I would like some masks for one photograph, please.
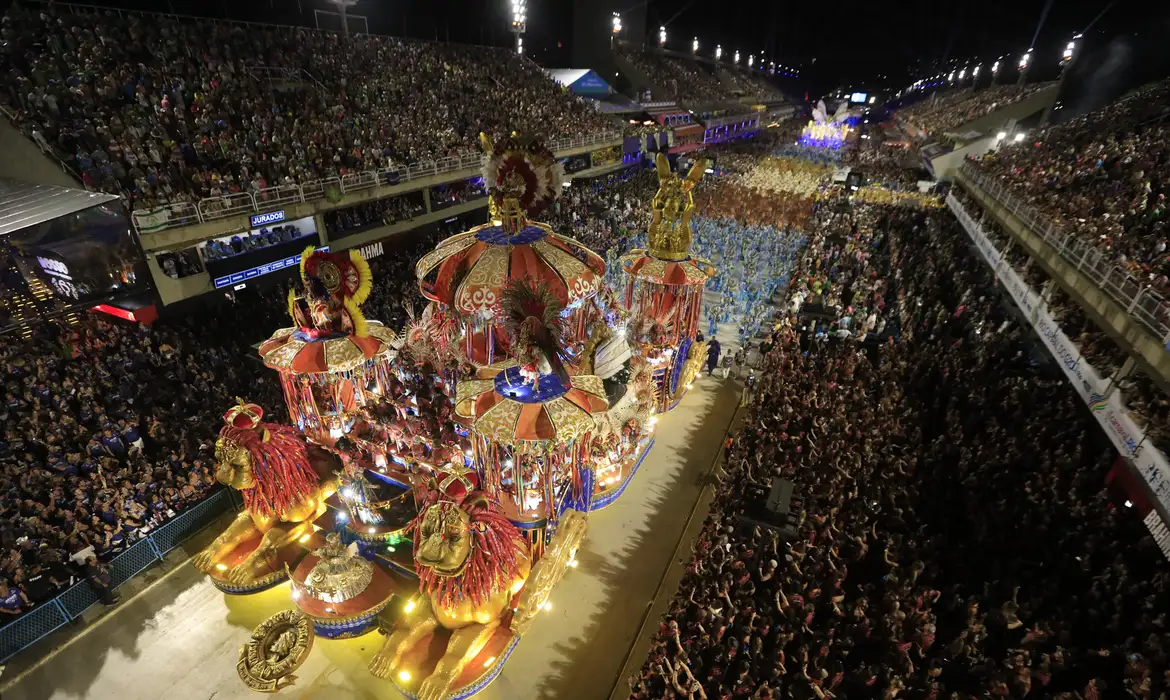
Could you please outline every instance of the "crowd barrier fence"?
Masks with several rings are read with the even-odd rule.
[[[455,172],[479,169],[482,157],[479,153],[469,153],[419,163],[409,166],[355,172],[296,185],[279,185],[252,192],[241,192],[219,197],[206,198],[196,202],[177,202],[146,210],[133,210],[132,219],[138,234],[145,234],[257,212],[263,212],[277,206],[311,202],[339,195]],[[549,146],[554,153],[565,150],[619,141],[623,135],[618,131],[609,131],[582,136],[566,137],[552,141]]]
[[[146,569],[162,560],[165,555],[223,514],[241,507],[237,496],[231,489],[221,489],[168,522],[158,527],[117,555],[107,565],[115,589]],[[79,618],[90,606],[99,601],[99,596],[87,580],[82,580],[68,588],[52,599],[41,604],[0,628],[0,664],[58,629]]]

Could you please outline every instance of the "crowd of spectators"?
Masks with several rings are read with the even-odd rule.
[[[431,201],[433,209],[442,209],[476,199],[486,197],[487,193],[483,177],[477,177],[466,181],[439,185],[431,189]]]
[[[735,100],[734,85],[722,82],[718,77],[696,62],[655,52],[643,51],[622,47],[619,54],[650,80],[653,86],[650,96],[652,101],[672,100],[690,104],[705,104]]]
[[[1089,362],[1103,378],[1115,379],[1127,412],[1137,425],[1143,429],[1152,443],[1162,450],[1170,448],[1170,399],[1143,370],[1136,368],[1126,376],[1119,375],[1127,359],[1125,350],[1085,313],[1078,303],[1063,291],[1033,258],[1027,254],[995,220],[980,209],[977,203],[960,188],[955,188],[952,193],[966,212],[970,214],[1012,267],[1031,288],[1046,297],[1048,309],[1066,335],[1076,346],[1082,358]]]
[[[398,195],[339,209],[328,210],[324,215],[326,229],[330,238],[347,236],[379,226],[388,226],[411,220],[425,213],[426,207],[423,193],[419,191]]]
[[[764,101],[784,99],[782,93],[776,88],[769,84],[762,76],[762,71],[746,72],[719,67],[716,71],[716,77],[732,92],[745,97],[750,97]]]
[[[54,150],[92,187],[131,196],[138,208],[263,190],[278,185],[300,184],[350,172],[402,166],[447,156],[477,152],[479,132],[505,134],[515,130],[552,139],[613,130],[613,122],[555,83],[538,67],[509,50],[361,35],[350,37],[303,28],[250,26],[210,20],[92,10],[58,11],[53,5],[14,5],[4,17],[0,30],[1,97],[16,111],[19,126],[44,149]]]
[[[202,247],[201,253],[204,261],[215,261],[289,242],[308,236],[314,236],[316,231],[304,231],[296,224],[289,223],[232,236],[226,239],[213,239]]]
[[[183,249],[183,250],[157,253],[157,257],[161,270],[169,277],[179,279],[203,272],[205,268],[198,250],[194,248]]]
[[[1058,372],[1035,365],[1024,335],[998,304],[992,277],[946,212],[857,204],[856,209],[878,208],[879,234],[868,241],[854,279],[879,279],[903,332],[876,345],[807,337],[795,319],[779,323],[740,431],[727,445],[724,474],[686,574],[634,686],[634,698],[654,698],[939,699],[1054,697],[1063,699],[1162,698],[1168,689],[1170,570],[1137,515],[1103,485],[1116,455]],[[766,497],[774,476],[794,481],[795,532],[786,538],[740,518],[746,497]],[[804,272],[814,271],[823,254],[810,245]]]
[[[29,339],[13,334],[0,337],[0,359],[5,367],[3,404],[0,408],[0,487],[6,496],[0,502],[0,577],[26,597],[15,605],[0,602],[6,614],[16,614],[53,596],[74,577],[83,577],[86,554],[105,562],[145,534],[203,498],[215,487],[213,447],[224,407],[243,394],[275,411],[282,403],[275,382],[260,382],[263,366],[241,360],[252,351],[237,339],[238,319],[205,317],[194,313],[182,321],[160,323],[151,328],[118,322],[98,314],[86,314],[74,325],[45,323]]]
[[[1166,200],[1170,187],[1170,124],[1166,120],[1170,81],[1150,86],[1103,109],[1053,127],[1015,143],[1007,143],[977,161],[978,168],[998,180],[1030,206],[1038,217],[1106,252],[1112,259],[1158,291],[1170,291],[1170,269],[1166,243],[1170,235],[1166,214]]]
[[[1052,83],[1030,83],[1023,86],[1014,85],[993,85],[979,89],[960,89],[934,97],[929,97],[906,109],[900,110],[899,114],[913,125],[931,135],[941,135],[1003,107],[1019,101],[1042,89],[1050,87]]]

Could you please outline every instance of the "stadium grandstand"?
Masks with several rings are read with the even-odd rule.
[[[1170,700],[1170,78],[1117,62],[1136,42],[1132,18],[1055,6],[1039,27],[997,4],[980,20],[947,6],[902,28],[874,2],[844,2],[838,30],[811,31],[822,7],[736,10],[652,0],[630,9],[613,0],[402,3],[392,8],[364,0],[270,0],[267,24],[259,8],[200,8],[195,16],[124,10],[194,3],[107,2],[102,7],[22,0],[0,6],[0,362],[0,694],[6,700],[241,699],[272,691],[311,698],[651,700]],[[996,70],[967,71],[956,57],[1030,33],[1037,37]],[[874,50],[876,24],[918,60],[891,84],[901,53]],[[924,34],[953,37],[933,70]],[[475,286],[481,306],[460,307],[457,294]],[[775,64],[780,45],[802,71]],[[1072,42],[1044,22],[1078,27]]]

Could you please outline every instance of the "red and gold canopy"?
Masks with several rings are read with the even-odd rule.
[[[478,313],[491,315],[497,313],[502,289],[508,281],[529,278],[545,283],[566,307],[595,295],[605,271],[605,264],[602,258],[575,239],[557,234],[545,224],[527,221],[518,231],[511,233],[498,223],[485,224],[444,240],[417,264],[416,272],[423,295],[464,314]]]
[[[266,366],[285,372],[298,374],[335,373],[351,371],[371,361],[390,360],[395,356],[399,342],[397,334],[391,329],[376,321],[368,321],[367,337],[352,335],[315,335],[309,330],[298,328],[287,328],[276,331],[270,339],[262,343],[258,351]]]
[[[702,286],[714,275],[716,270],[713,264],[705,259],[693,256],[678,260],[667,260],[654,257],[645,250],[637,249],[619,258],[622,269],[628,274],[640,280],[668,286]]]
[[[602,379],[591,374],[570,377],[570,386],[564,386],[555,375],[542,376],[536,388],[526,381],[514,365],[502,371],[494,379],[474,379],[462,382],[457,386],[456,413],[462,417],[471,419],[476,432],[500,443],[511,444],[540,441],[569,442],[594,428],[594,414],[605,412],[608,408]]]

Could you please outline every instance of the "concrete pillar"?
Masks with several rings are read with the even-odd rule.
[[[431,193],[431,189],[428,185],[423,191],[424,196],[425,210],[427,214],[433,213],[432,212]]]
[[[1046,305],[1050,300],[1055,284],[1053,279],[1048,278],[1042,287],[1041,294],[1041,298]]]
[[[1116,371],[1111,378],[1104,395],[1107,399],[1116,391],[1120,382],[1128,377],[1132,374],[1136,364],[1132,356],[1127,356],[1121,368]]]
[[[329,244],[329,239],[327,230],[325,224],[325,219],[324,212],[320,212],[314,215],[314,224],[317,230],[320,240],[320,245],[324,246]]]

